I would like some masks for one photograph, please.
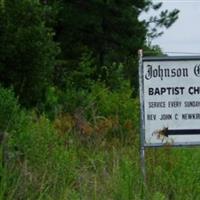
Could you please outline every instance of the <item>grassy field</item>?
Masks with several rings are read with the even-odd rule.
[[[87,116],[80,110],[74,113],[62,113],[52,120],[43,114],[38,114],[37,111],[27,111],[20,108],[12,92],[7,90],[1,89],[0,110],[1,132],[0,200],[141,200],[145,199],[150,200],[200,200],[200,148],[172,148],[168,146],[158,149],[148,149],[146,152],[146,182],[143,181],[140,168],[139,123],[139,107],[138,100],[117,100],[116,94],[114,96],[107,94],[104,90],[104,95],[101,94],[100,105],[96,100],[96,105],[101,112],[101,116],[95,109],[90,109]],[[115,108],[118,112],[111,113]]]

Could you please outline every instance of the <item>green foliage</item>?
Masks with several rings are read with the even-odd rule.
[[[122,119],[133,119],[136,113],[135,111],[134,113],[135,107],[135,105],[133,99],[131,99],[131,94],[132,92],[127,82],[124,82],[124,86],[123,83],[120,88],[116,91],[111,92],[108,88],[101,84],[97,84],[92,87],[91,92],[88,96],[90,104],[95,106],[97,110],[97,115],[108,117],[109,116],[113,116],[117,115]]]
[[[117,88],[113,91],[112,91],[102,83],[97,83],[92,85],[88,90],[71,88],[67,90],[60,94],[59,103],[62,107],[64,112],[69,112],[73,113],[77,108],[83,109],[86,116],[91,116],[93,111],[96,114],[94,115],[107,117],[112,116],[116,116],[116,115],[120,116],[120,119],[135,119],[137,111],[139,105],[137,100],[131,99],[132,91],[128,82],[123,80],[119,84],[115,86]]]
[[[101,140],[111,140],[116,139],[123,144],[123,143],[129,143],[135,137],[135,133],[138,129],[139,119],[138,111],[139,109],[139,104],[138,99],[132,99],[131,96],[132,91],[129,86],[128,82],[123,82],[118,90],[114,91],[111,91],[102,84],[101,83],[97,83],[92,86],[89,91],[83,90],[77,90],[71,89],[64,92],[59,99],[59,104],[63,113],[70,113],[73,119],[73,122],[71,126],[88,136],[92,140],[101,142]],[[65,119],[67,125],[68,121],[64,116],[63,120]],[[69,120],[70,125],[72,120]],[[65,126],[62,122],[62,126],[65,127]]]
[[[12,90],[8,90],[1,87],[0,88],[0,131],[8,131],[14,128],[14,127],[16,128],[19,122],[20,114],[20,107],[17,100],[14,95],[13,91]]]
[[[124,78],[124,74],[130,79],[133,87],[137,89],[137,50],[145,46],[146,37],[150,37],[147,32],[152,23],[159,27],[170,27],[176,20],[178,16],[178,11],[162,11],[159,17],[153,17],[147,22],[137,20],[140,14],[152,7],[155,10],[159,10],[162,3],[154,4],[150,1],[141,0],[139,1],[117,1],[95,0],[89,2],[79,1],[53,1],[23,0],[19,2],[15,0],[6,0],[1,1],[0,12],[0,42],[2,46],[0,50],[0,80],[3,85],[7,87],[13,86],[14,90],[19,97],[19,101],[24,105],[29,106],[40,106],[45,104],[45,99],[49,93],[48,88],[55,86],[62,90],[84,89],[89,90],[95,81],[102,81],[105,85],[111,89],[118,89],[118,86]],[[157,29],[153,28],[151,32],[154,38],[158,36]],[[59,60],[55,60],[58,56]]]
[[[0,183],[1,187],[4,187],[3,194],[1,199],[61,199],[62,193],[66,190],[66,186],[73,184],[75,180],[75,166],[79,161],[74,159],[76,157],[76,153],[73,149],[73,147],[65,147],[65,141],[60,138],[53,128],[48,119],[42,116],[39,119],[33,114],[26,117],[26,123],[22,124],[20,130],[16,131],[15,134],[8,138],[8,147],[5,152],[8,158],[4,162],[3,174]]]
[[[140,0],[133,1],[129,0],[108,1],[104,0],[82,1],[72,0],[68,1],[54,0],[43,1],[35,0],[2,0],[0,4],[0,83],[7,88],[11,86],[13,90],[0,87],[0,192],[0,200],[10,200],[17,199],[24,200],[49,199],[68,200],[85,199],[103,200],[112,199],[126,200],[141,199],[199,199],[199,151],[182,151],[165,149],[157,153],[148,151],[147,170],[148,179],[145,186],[140,173],[139,151],[139,105],[138,98],[131,98],[133,90],[137,91],[137,50],[142,47],[152,51],[157,55],[161,53],[159,47],[146,46],[147,29],[152,20],[159,20],[158,26],[168,28],[177,18],[178,11],[170,12],[166,11],[161,13],[160,18],[152,18],[149,23],[139,21],[138,17],[141,12],[151,7],[157,11],[162,4],[154,4],[150,1]],[[23,110],[18,103],[18,97],[20,103],[28,107],[37,106],[35,110]],[[131,88],[127,78],[131,79],[134,88]],[[61,51],[56,42],[61,46]],[[190,158],[191,163],[187,163]]]
[[[57,18],[57,22],[54,26],[55,34],[55,40],[60,43],[61,49],[60,57],[62,61],[62,65],[58,67],[60,74],[67,74],[62,79],[75,83],[71,79],[72,71],[77,72],[78,68],[79,75],[75,73],[74,75],[79,77],[76,81],[80,81],[80,72],[84,75],[84,72],[79,70],[79,60],[86,50],[93,52],[93,56],[95,62],[96,70],[93,71],[94,75],[92,79],[96,80],[100,77],[110,88],[110,84],[108,81],[108,77],[112,77],[113,70],[121,63],[129,66],[124,68],[122,73],[135,75],[137,80],[137,65],[133,65],[133,61],[137,60],[137,53],[138,49],[145,47],[146,39],[151,39],[161,35],[160,29],[162,30],[163,27],[168,28],[178,19],[178,10],[167,11],[161,11],[160,16],[152,16],[149,20],[139,21],[138,18],[141,13],[150,9],[151,8],[156,11],[162,7],[162,3],[152,3],[152,1],[147,1],[143,0],[137,1],[117,1],[95,0],[88,2],[73,0],[75,1],[57,1],[58,8]],[[133,77],[129,77],[132,82],[134,87],[137,88],[136,82]],[[47,1],[50,6],[54,5],[56,1]],[[113,63],[117,63],[114,68]],[[83,70],[87,72],[87,68]],[[82,87],[81,83],[78,87]]]
[[[46,89],[45,98],[45,102],[41,103],[40,106],[38,106],[40,113],[45,113],[50,119],[54,119],[54,117],[58,115],[61,111],[61,106],[59,102],[60,96],[60,92],[61,94],[60,90],[56,89],[58,88],[54,86],[50,86]]]
[[[175,10],[170,11],[166,9],[161,11],[158,16],[155,15],[150,17],[148,20],[144,20],[146,21],[146,25],[148,28],[149,29],[147,34],[147,38],[150,40],[154,39],[161,36],[164,32],[163,31],[164,28],[168,29],[169,28],[176,22],[178,18],[179,10],[177,9],[173,9]],[[160,2],[155,4],[151,2],[147,5],[146,10],[147,11],[150,9],[152,9],[156,11],[160,9],[162,7],[162,3]]]
[[[96,80],[100,75],[103,80],[106,80],[105,71],[101,69],[106,66],[109,71],[112,71],[112,63],[116,62],[118,63],[127,61],[131,55],[136,54],[137,50],[144,45],[146,32],[145,23],[138,21],[139,12],[138,9],[133,9],[133,3],[138,8],[142,9],[145,5],[144,1],[139,2],[123,1],[113,1],[96,0],[88,2],[72,1],[65,2],[59,1],[61,10],[58,15],[57,23],[54,29],[56,34],[54,39],[60,43],[62,52],[61,55],[61,60],[67,61],[63,67],[67,72],[69,71],[76,70],[79,62],[79,58],[82,56],[86,48],[93,52],[93,56],[95,59],[95,64],[96,66],[95,75]],[[50,0],[50,6],[52,3]]]
[[[136,177],[139,175],[134,170],[132,165],[135,164],[132,162],[135,162],[127,158],[123,158],[125,159],[120,159],[118,169],[114,169],[118,171],[115,171],[116,178],[115,182],[116,186],[115,191],[114,189],[113,199],[120,200],[128,200],[135,199],[136,195],[134,189],[135,191],[135,187],[137,187],[136,183],[137,183],[139,177]]]
[[[199,166],[200,161],[199,157],[200,151],[197,149],[175,149],[168,146],[162,149],[150,149],[146,150],[146,173],[147,175],[146,184],[143,183],[140,168],[139,139],[139,134],[137,134],[138,118],[138,99],[130,99],[130,89],[127,85],[116,91],[112,92],[102,85],[98,84],[91,88],[90,93],[85,93],[80,105],[83,105],[84,113],[78,113],[88,115],[87,118],[79,118],[83,121],[76,122],[75,116],[66,114],[63,118],[56,117],[54,124],[44,116],[39,116],[34,112],[21,110],[12,90],[0,88],[0,111],[1,129],[7,132],[6,138],[0,144],[1,151],[0,156],[1,161],[0,172],[0,186],[1,190],[0,195],[0,200],[6,200],[19,199],[23,200],[48,199],[68,200],[85,199],[108,200],[106,199],[121,200],[134,199],[138,200],[143,199],[158,200],[174,199],[178,200],[187,199],[200,199],[199,179],[200,175]],[[55,91],[52,87],[49,96],[49,102],[56,103],[60,99],[54,99]],[[88,128],[86,124],[92,128],[91,137],[87,135]],[[118,137],[120,133],[129,142],[123,143],[122,137]],[[107,140],[107,136],[114,132],[119,134],[113,134],[111,139]],[[130,120],[131,127],[126,124],[127,120]],[[85,132],[80,132],[79,125]],[[74,97],[76,101],[77,97],[74,92]],[[103,139],[97,140],[98,136]]]
[[[161,193],[159,192],[157,192],[153,195],[152,200],[166,200],[165,196]]]
[[[85,51],[82,55],[78,60],[79,62],[75,64],[71,64],[73,68],[68,68],[69,63],[66,61],[58,61],[54,74],[54,84],[59,88],[64,89],[68,89],[73,88],[78,90],[79,89],[89,89],[94,82],[93,78],[95,69],[95,62],[91,52]]]
[[[102,66],[101,72],[99,78],[106,86],[112,90],[115,90],[120,89],[120,88],[124,81],[124,77],[123,75],[124,71],[124,67],[122,63],[118,64],[114,62],[111,66]]]
[[[43,100],[43,94],[51,79],[51,75],[55,64],[55,57],[59,51],[58,46],[52,41],[53,35],[51,30],[45,26],[43,7],[39,4],[37,0],[32,1],[26,0],[19,1],[13,0],[4,0],[4,6],[0,8],[0,14],[1,16],[0,21],[2,28],[1,27],[0,38],[1,48],[0,52],[1,56],[0,61],[0,79],[2,84],[6,86],[12,85],[15,91],[19,96],[20,102],[27,106],[35,105]]]

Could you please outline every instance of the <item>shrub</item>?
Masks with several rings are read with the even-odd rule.
[[[127,136],[131,137],[135,137],[136,132],[138,129],[139,115],[138,117],[139,105],[138,99],[131,98],[131,89],[128,83],[124,82],[118,90],[112,91],[105,86],[104,84],[100,83],[93,84],[89,90],[79,89],[79,90],[72,88],[65,91],[60,97],[59,102],[62,108],[62,112],[66,113],[72,117],[75,122],[75,127],[77,132],[77,127],[80,132],[84,132],[86,136],[90,135],[93,139],[97,140],[98,137],[104,139],[108,136],[111,139],[116,137],[126,141]],[[65,123],[62,123],[62,128],[60,129],[65,129]],[[67,131],[63,134],[69,134],[69,131]],[[81,131],[79,130],[81,125]]]
[[[2,183],[0,180],[0,185],[4,187],[3,199],[60,199],[67,187],[74,184],[76,180],[75,174],[76,166],[78,162],[76,158],[76,152],[73,145],[66,146],[66,138],[61,137],[56,132],[48,119],[44,116],[38,117],[34,112],[31,114],[29,113],[26,117],[26,123],[21,124],[20,130],[16,131],[12,136],[8,138],[8,147],[7,151],[8,156],[5,165],[2,169],[3,173],[2,178]]]
[[[18,125],[20,117],[20,107],[16,98],[15,98],[13,90],[9,89],[6,89],[2,87],[0,87],[0,130],[3,131],[9,131],[15,129]]]
[[[3,0],[3,7],[0,5],[0,22],[1,26],[0,35],[0,41],[1,45],[0,54],[1,54],[0,61],[0,77],[1,83],[5,86],[13,86],[15,92],[19,95],[19,99],[22,104],[28,106],[34,106],[40,103],[44,100],[44,92],[51,81],[51,78],[56,61],[55,58],[59,53],[59,49],[57,45],[53,40],[53,32],[46,25],[44,16],[45,12],[43,7],[38,0],[23,0],[19,1],[13,0]]]
[[[62,137],[56,132],[51,123],[45,116],[39,116],[34,112],[22,110],[12,90],[0,87],[0,130],[8,137],[0,143],[0,158],[1,162],[0,171],[0,186],[1,190],[0,195],[0,199],[46,199],[52,198],[53,199],[60,199],[66,189],[66,186],[73,185],[76,180],[75,175],[75,171],[78,160],[76,157],[76,152],[73,145],[66,145],[67,137]],[[70,192],[70,187],[68,189]]]
[[[110,133],[111,138],[114,137],[118,137],[121,139],[126,139],[128,135],[130,136],[134,136],[137,129],[138,129],[139,115],[138,117],[139,104],[137,99],[131,99],[131,91],[130,87],[127,83],[122,87],[115,91],[111,91],[102,84],[96,84],[92,86],[91,92],[87,96],[87,106],[84,107],[84,109],[88,119],[94,123],[99,124],[99,119],[106,126],[110,126],[108,133]],[[112,123],[112,126],[108,125]],[[102,121],[103,118],[107,118],[105,119]],[[131,135],[129,134],[131,131]]]

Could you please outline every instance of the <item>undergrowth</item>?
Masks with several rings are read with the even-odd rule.
[[[129,98],[131,94],[129,91],[111,92],[102,86],[96,85],[85,97],[84,102],[78,107],[74,105],[77,109],[66,112],[67,107],[70,106],[70,102],[65,103],[66,109],[62,108],[63,112],[57,113],[55,118],[51,120],[44,114],[39,114],[35,111],[28,111],[21,108],[12,90],[0,88],[0,124],[1,129],[0,134],[1,143],[0,190],[0,200],[67,200],[141,200],[146,199],[151,200],[177,200],[200,199],[200,156],[200,151],[198,148],[194,149],[174,149],[170,147],[166,147],[162,149],[148,149],[146,152],[146,182],[143,181],[140,168],[138,121],[138,100]]]

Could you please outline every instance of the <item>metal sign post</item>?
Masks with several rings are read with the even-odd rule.
[[[144,184],[146,181],[146,177],[145,160],[145,154],[144,137],[144,121],[145,121],[143,113],[144,107],[143,108],[144,102],[144,87],[143,80],[143,50],[139,50],[138,52],[139,60],[139,76],[140,94],[140,100],[141,104],[140,109],[140,154],[141,168]]]

